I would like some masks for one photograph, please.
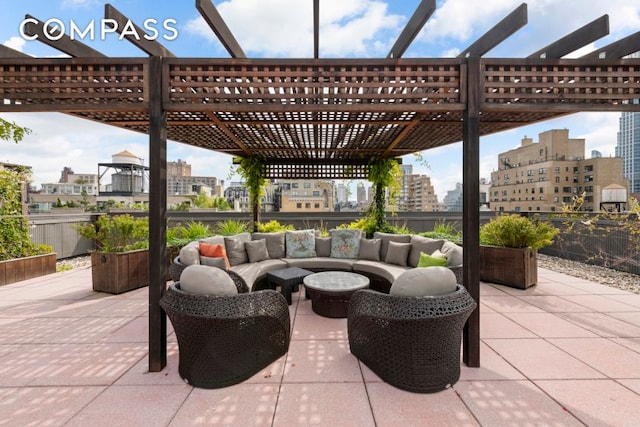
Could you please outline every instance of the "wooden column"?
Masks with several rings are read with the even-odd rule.
[[[463,240],[464,254],[463,269],[464,285],[478,304],[478,308],[472,313],[463,331],[463,360],[469,367],[480,367],[480,322],[479,267],[479,232],[480,220],[479,213],[480,199],[479,195],[480,187],[479,169],[480,119],[479,115],[481,87],[481,60],[475,56],[467,60],[467,83],[466,87],[467,97],[467,103],[463,118]]]
[[[167,332],[166,315],[158,304],[166,289],[167,263],[166,238],[167,210],[167,117],[162,105],[164,88],[163,67],[162,57],[153,56],[149,58],[149,69],[146,75],[148,83],[149,117],[149,156],[150,160],[149,251],[150,274],[149,289],[149,372],[159,372],[166,366],[167,356],[167,343],[166,338]]]

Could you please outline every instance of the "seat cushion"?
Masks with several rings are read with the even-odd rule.
[[[456,278],[454,273],[446,267],[431,267],[427,268],[416,268],[406,271],[395,280],[392,285],[389,292],[390,295],[405,296],[438,296],[454,292],[457,288]]]
[[[381,277],[391,284],[403,273],[409,269],[409,267],[396,265],[386,264],[381,262],[366,260],[357,260],[353,265],[353,271],[365,274],[368,273]]]
[[[220,296],[237,294],[237,289],[231,277],[223,270],[218,268],[201,265],[188,265],[182,272],[180,278],[180,288],[185,292],[202,295],[213,295]]]
[[[332,270],[351,271],[353,265],[356,261],[355,259],[343,258],[321,257],[312,257],[310,258],[289,258],[285,259],[289,267],[297,267],[312,270]]]
[[[254,284],[261,275],[261,268],[260,263],[245,263],[243,264],[239,264],[231,267],[230,270],[238,274],[245,282],[249,290],[252,290]]]

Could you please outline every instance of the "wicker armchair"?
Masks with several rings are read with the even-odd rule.
[[[176,333],[179,349],[179,375],[194,387],[207,388],[220,388],[241,382],[249,378],[283,355],[288,351],[290,336],[290,323],[288,306],[283,295],[273,290],[266,290],[229,296],[194,295],[181,291],[178,283],[169,287],[159,303],[167,314]]]
[[[364,363],[384,381],[401,389],[423,393],[437,392],[446,388],[458,381],[460,374],[460,351],[463,326],[470,315],[477,305],[466,289],[458,284],[457,290],[449,294],[433,297],[413,297],[388,295],[369,290],[358,291],[351,297],[348,318],[348,336],[351,352]]]

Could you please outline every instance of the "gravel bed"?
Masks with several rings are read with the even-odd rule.
[[[640,295],[640,276],[633,274],[602,267],[564,259],[540,254],[538,254],[538,265],[543,268],[558,272],[564,273],[569,275],[635,293]],[[88,268],[91,264],[90,256],[82,256],[58,261],[59,266],[69,266],[72,268]]]

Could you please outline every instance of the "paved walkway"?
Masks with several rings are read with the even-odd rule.
[[[83,268],[0,287],[0,426],[160,426],[205,425],[290,427],[303,425],[324,426],[534,426],[640,426],[640,296],[542,269],[539,273],[540,284],[525,291],[487,284],[481,284],[481,368],[462,367],[461,380],[450,389],[434,394],[412,394],[385,384],[349,353],[345,319],[326,319],[312,313],[309,301],[295,294],[291,309],[293,332],[289,353],[245,383],[218,390],[193,389],[177,375],[178,350],[174,335],[169,330],[168,365],[161,373],[148,373],[147,319],[147,288],[116,296],[91,291],[90,268]]]

